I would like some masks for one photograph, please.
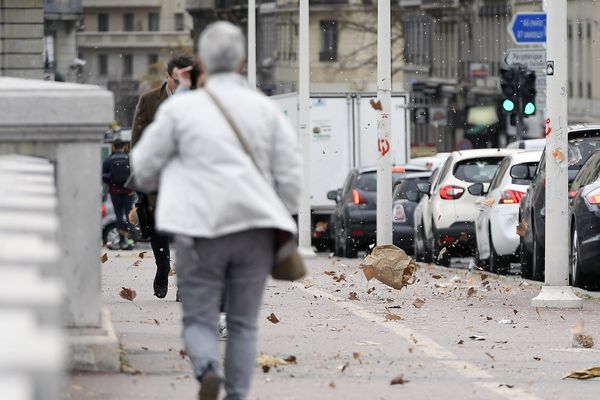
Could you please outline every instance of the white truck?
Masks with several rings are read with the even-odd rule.
[[[311,192],[312,236],[313,244],[321,251],[331,246],[327,227],[335,205],[326,195],[330,191],[342,187],[347,175],[352,168],[376,166],[378,155],[377,123],[379,112],[372,107],[371,102],[376,100],[376,93],[358,93],[322,94],[316,93],[311,95],[310,129],[312,133],[311,154]],[[392,97],[391,124],[392,139],[391,150],[394,165],[405,165],[410,158],[410,114],[408,93],[393,92]],[[271,96],[289,118],[294,127],[298,127],[298,93]]]

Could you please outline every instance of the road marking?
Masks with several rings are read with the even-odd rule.
[[[329,300],[336,305],[349,311],[358,317],[370,322],[375,323],[391,331],[408,342],[413,344],[416,339],[416,347],[420,349],[426,356],[436,359],[441,363],[454,370],[465,377],[471,379],[485,379],[487,381],[473,382],[473,384],[489,391],[501,397],[512,400],[541,400],[541,398],[517,388],[510,388],[506,386],[500,386],[503,382],[493,380],[495,377],[475,365],[460,359],[453,353],[430,338],[422,334],[416,332],[396,321],[396,323],[391,323],[384,318],[367,310],[356,302],[343,299],[312,286],[306,289],[303,284],[297,282],[293,284],[298,288],[314,296],[325,298]]]

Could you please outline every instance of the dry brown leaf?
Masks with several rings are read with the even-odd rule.
[[[517,226],[516,231],[517,235],[524,238],[527,231],[528,225],[526,222],[520,222]]]
[[[494,361],[495,361],[495,357],[489,353],[487,352],[485,352],[485,355],[492,359]]]
[[[313,286],[314,286],[314,282],[313,282],[310,280],[307,279],[302,281],[303,284],[305,289],[307,289]]]
[[[156,325],[160,325],[160,323],[157,319],[153,319],[153,321],[154,321]]]
[[[388,321],[391,321],[400,320],[403,318],[398,315],[393,313],[388,313],[385,315],[385,319]]]
[[[182,349],[179,351],[179,355],[180,355],[182,359],[186,359],[185,358],[187,355],[186,351]]]
[[[143,251],[139,253],[138,255],[139,259],[140,257],[142,260],[147,252],[145,251]]]
[[[261,352],[257,358],[257,364],[261,366],[267,366],[272,367],[280,365],[288,365],[289,363],[285,360],[282,358],[269,355]]]
[[[375,110],[382,111],[383,109],[382,104],[380,100],[377,100],[371,99],[370,102],[371,107]]]
[[[477,289],[476,289],[473,287],[472,287],[468,289],[467,294],[468,297],[471,297],[477,293]]]
[[[290,364],[297,364],[297,357],[293,355],[291,355],[286,358],[283,360]]]
[[[336,273],[335,271],[325,271],[324,274],[329,276],[333,276],[337,274]]]
[[[518,310],[514,309],[513,311],[516,316],[518,312]]]
[[[338,276],[334,276],[334,281],[340,283],[338,282],[346,281],[346,277],[345,274],[340,274],[338,278]]]
[[[358,296],[356,292],[350,292],[348,296],[349,299],[352,300],[358,300]]]
[[[373,267],[371,266],[364,266],[366,267],[362,267],[363,272],[367,281],[369,281],[375,277],[375,271]]]
[[[262,366],[263,373],[267,373],[270,371],[271,367],[268,365],[262,365]]]
[[[127,300],[132,301],[136,298],[136,291],[129,288],[122,287],[122,289],[119,294],[122,298]]]
[[[444,276],[437,274],[432,274],[431,276],[432,278],[438,280],[436,279],[440,279],[444,278]]]
[[[280,322],[280,321],[277,316],[273,313],[271,313],[267,318],[267,320],[274,324],[276,324]]]
[[[399,376],[391,380],[390,385],[401,385],[406,383],[410,381],[404,379],[403,376]]]
[[[532,358],[537,361],[541,361],[543,359],[541,357],[535,356]]]
[[[339,366],[338,365],[338,369],[343,373],[346,370],[349,365],[349,362],[345,362],[345,363]]]
[[[584,370],[572,372],[563,378],[564,379],[570,378],[574,379],[585,380],[600,377],[600,367],[595,367]]]
[[[356,352],[351,353],[353,354],[353,358],[356,360],[360,359],[360,353]]]
[[[101,263],[104,263],[108,261],[108,257],[107,253],[104,253],[101,257]]]
[[[135,261],[132,265],[134,267],[138,267],[140,266],[142,261],[140,260]]]
[[[367,294],[370,294],[376,290],[375,287],[371,287],[373,288],[370,288],[367,290]]]
[[[418,297],[414,299],[413,303],[412,303],[415,308],[420,308],[425,304],[425,300]]]
[[[480,279],[482,282],[487,280],[489,276],[489,275],[483,273],[481,274],[480,275]]]
[[[577,347],[588,348],[593,348],[595,344],[595,341],[593,337],[589,335],[583,334],[577,334],[573,336],[574,342],[577,346]]]
[[[330,382],[329,385],[330,388],[334,388],[335,390],[336,386],[334,382]]]

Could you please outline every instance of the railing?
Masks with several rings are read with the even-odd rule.
[[[56,240],[58,228],[57,201],[54,166],[46,159],[14,155],[0,156],[0,281],[5,283],[0,295],[0,326],[4,327],[0,333],[0,399],[23,400],[59,400],[67,360],[67,349],[65,336],[62,331],[64,310],[64,288],[55,271],[59,253]]]
[[[159,31],[157,32],[82,32],[78,34],[78,43],[79,47],[90,48],[115,47],[152,47],[152,48],[183,45],[193,45],[189,33],[185,32],[167,32]]]

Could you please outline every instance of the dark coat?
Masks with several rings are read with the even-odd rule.
[[[131,147],[133,148],[140,138],[144,130],[149,124],[153,122],[156,112],[161,103],[168,98],[167,87],[165,82],[160,87],[147,92],[141,95],[137,105],[133,123],[131,141]]]

